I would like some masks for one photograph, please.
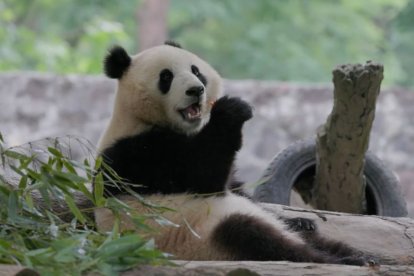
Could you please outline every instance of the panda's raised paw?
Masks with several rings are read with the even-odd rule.
[[[212,109],[211,114],[213,120],[217,119],[221,121],[225,120],[231,123],[243,123],[253,117],[252,107],[246,102],[240,98],[236,97],[232,97],[224,96],[216,101]]]

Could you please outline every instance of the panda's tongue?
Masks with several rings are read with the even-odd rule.
[[[187,119],[195,119],[201,116],[200,110],[200,106],[197,104],[193,104],[186,108],[182,111],[184,115]]]
[[[199,107],[194,105],[193,105],[189,107],[188,106],[187,110],[189,114],[189,115],[193,116],[197,116],[199,113]]]

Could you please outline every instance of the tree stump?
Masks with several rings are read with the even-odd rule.
[[[364,165],[364,157],[368,147],[370,133],[375,114],[376,100],[380,90],[380,85],[383,78],[383,65],[368,61],[365,65],[358,64],[354,65],[341,65],[334,69],[333,73],[334,93],[334,103],[332,111],[327,120],[326,124],[320,127],[317,134],[317,162],[315,180],[315,187],[313,195],[313,205],[320,209],[353,213],[360,213],[364,212],[365,194],[365,181],[363,173]]]

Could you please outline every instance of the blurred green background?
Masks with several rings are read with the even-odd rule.
[[[215,0],[203,1],[181,0],[165,0],[158,3],[166,9],[165,16],[153,15],[154,24],[165,24],[167,38],[178,41],[186,48],[200,55],[214,66],[227,79],[265,79],[300,82],[326,82],[331,80],[331,71],[337,64],[364,62],[372,59],[385,65],[385,85],[414,86],[414,1],[406,0],[254,0]],[[144,37],[152,34],[150,30],[140,28],[140,14],[152,14],[143,3],[150,1],[72,0],[0,0],[0,71],[33,70],[60,73],[76,73],[101,74],[101,61],[106,51],[112,44],[121,44],[131,53],[137,52]]]

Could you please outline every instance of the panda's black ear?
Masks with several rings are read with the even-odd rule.
[[[131,63],[131,58],[127,53],[123,47],[119,46],[113,46],[108,52],[104,60],[104,71],[107,76],[111,78],[120,79],[127,70],[129,67]]]
[[[182,48],[180,44],[176,42],[171,40],[168,40],[163,44],[179,48]]]

